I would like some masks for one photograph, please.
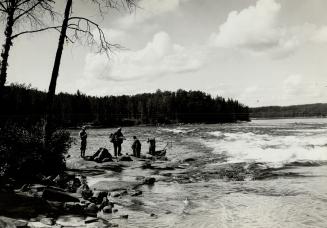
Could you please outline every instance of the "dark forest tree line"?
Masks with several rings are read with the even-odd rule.
[[[135,125],[140,124],[177,123],[219,123],[241,121],[249,121],[249,109],[235,100],[218,97],[214,98],[206,93],[199,91],[191,91],[179,90],[175,92],[163,91],[158,90],[156,93],[146,93],[129,96],[124,95],[120,96],[113,96],[97,97],[84,95],[78,91],[74,94],[60,93],[54,97],[54,116],[56,124],[65,127],[75,127],[84,124],[90,124],[100,126]],[[23,122],[33,124],[42,118],[43,110],[46,100],[46,93],[21,85],[12,85],[5,88],[4,100],[6,109],[1,119],[8,121]]]
[[[304,117],[326,117],[327,115],[327,104],[324,104],[318,103],[316,104],[292,105],[293,106],[271,106],[263,107],[251,108],[250,113],[251,117],[256,118],[283,118]]]

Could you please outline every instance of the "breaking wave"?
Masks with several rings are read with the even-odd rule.
[[[262,134],[250,132],[228,132],[218,131],[208,132],[209,135],[214,137],[204,141],[205,145],[213,149],[213,153],[224,153],[228,155],[230,162],[246,162],[250,161],[270,163],[276,165],[280,165],[297,161],[327,161],[327,129],[278,129],[279,132],[283,132],[283,134]],[[309,131],[310,137],[306,136]]]

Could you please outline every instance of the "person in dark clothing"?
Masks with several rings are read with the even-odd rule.
[[[113,142],[114,149],[114,153],[115,157],[123,155],[121,153],[121,145],[125,139],[125,138],[122,133],[121,130],[121,128],[118,128],[116,132],[112,134],[111,139],[112,144]]]
[[[80,155],[83,159],[85,156],[85,154],[87,142],[87,137],[86,128],[87,127],[83,126],[81,132],[80,130],[79,134],[81,141],[81,148],[80,146],[81,155]]]
[[[133,136],[134,141],[132,145],[133,155],[134,156],[140,158],[141,150],[141,144],[139,140],[138,140],[136,136]]]
[[[154,155],[155,153],[156,147],[156,143],[155,138],[148,138],[148,141],[147,141],[149,144],[149,153],[150,155]]]

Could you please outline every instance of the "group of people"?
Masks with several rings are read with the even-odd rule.
[[[122,144],[125,139],[126,141],[126,139],[123,134],[121,128],[118,128],[115,132],[110,134],[109,138],[111,143],[113,144],[114,152],[114,156],[117,157],[122,155]],[[81,141],[81,145],[80,149],[81,153],[81,157],[84,158],[87,144],[87,135],[86,128],[84,125],[79,133],[79,134]],[[138,159],[141,155],[141,148],[142,146],[140,140],[135,136],[133,136],[133,142],[131,147],[133,152],[133,156],[138,157]],[[155,138],[150,138],[152,139],[148,139],[149,147],[149,154],[154,154],[155,152]]]

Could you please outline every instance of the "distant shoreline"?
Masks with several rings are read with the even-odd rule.
[[[306,117],[251,117],[251,120],[262,120],[277,119],[320,119],[327,118],[327,116],[310,116]]]

